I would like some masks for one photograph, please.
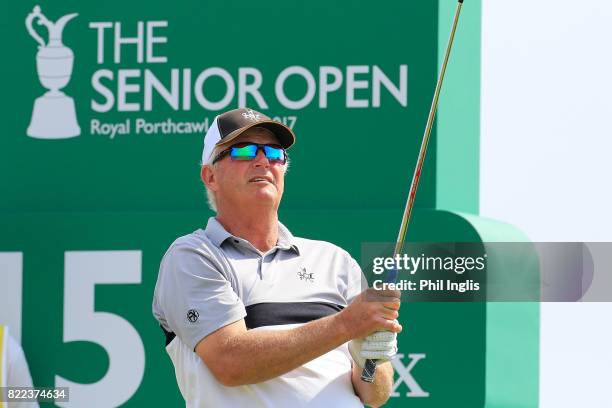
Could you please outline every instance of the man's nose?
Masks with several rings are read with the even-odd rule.
[[[263,150],[264,149],[258,149],[256,156],[253,160],[254,161],[254,165],[259,166],[269,166],[270,164],[269,160],[266,156]]]

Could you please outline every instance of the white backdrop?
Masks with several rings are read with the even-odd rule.
[[[480,213],[484,216],[506,221],[520,228],[534,241],[612,241],[612,101],[612,2],[608,0],[517,0],[511,1],[483,0],[481,155]],[[540,407],[545,408],[612,408],[612,303],[542,304]]]

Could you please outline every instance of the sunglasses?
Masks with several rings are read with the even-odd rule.
[[[285,164],[287,159],[286,151],[282,146],[275,144],[260,144],[249,142],[244,142],[240,143],[237,143],[222,151],[216,156],[212,162],[213,165],[228,155],[234,160],[245,161],[249,161],[255,159],[260,149],[264,152],[266,158],[273,163]]]

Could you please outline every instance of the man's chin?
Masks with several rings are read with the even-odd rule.
[[[257,203],[266,204],[266,203],[271,205],[276,203],[280,199],[276,190],[273,186],[267,186],[266,188],[262,188],[258,189],[253,194],[253,201]]]

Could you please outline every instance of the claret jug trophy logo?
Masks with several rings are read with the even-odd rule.
[[[69,14],[60,18],[54,23],[49,20],[42,14],[38,4],[27,17],[25,23],[29,33],[39,45],[36,57],[36,62],[38,77],[42,85],[49,90],[35,100],[31,121],[26,134],[31,137],[45,139],[58,139],[74,137],[80,135],[80,128],[77,122],[75,106],[73,99],[61,91],[69,82],[71,77],[74,57],[73,51],[62,43],[62,33],[66,23],[79,14],[75,13]],[[48,33],[48,40],[47,44],[33,27],[34,20],[40,26],[46,26]]]

